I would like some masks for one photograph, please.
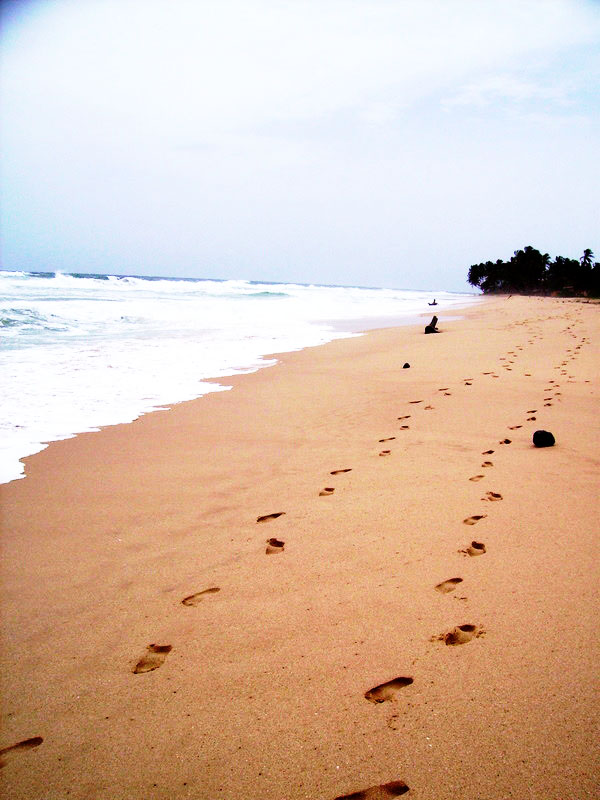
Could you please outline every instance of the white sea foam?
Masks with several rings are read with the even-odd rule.
[[[37,273],[0,272],[0,308],[2,347],[0,354],[3,394],[0,418],[0,483],[24,477],[24,467],[19,459],[40,451],[47,443],[116,423],[129,422],[147,412],[227,388],[207,380],[255,370],[276,363],[264,355],[295,350],[352,335],[360,328],[401,324],[426,310],[433,293],[392,290],[254,283],[249,281],[181,280]],[[477,296],[437,292],[438,312],[477,301]]]

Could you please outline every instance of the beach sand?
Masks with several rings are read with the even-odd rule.
[[[0,487],[2,526],[2,796],[14,800],[120,799],[285,800],[407,796],[421,800],[580,800],[598,797],[597,696],[594,691],[597,644],[600,306],[571,299],[504,297],[487,300],[457,320],[440,315],[439,335],[424,336],[423,326],[388,329],[281,356],[277,366],[222,381],[234,388],[117,426],[54,444],[26,461],[28,478]],[[531,446],[535,429],[551,430],[557,445],[542,449]]]

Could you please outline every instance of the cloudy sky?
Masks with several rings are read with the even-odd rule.
[[[269,280],[406,288],[463,290],[469,265],[483,260],[505,258],[528,243],[552,255],[578,257],[587,246],[600,256],[600,160],[599,156],[600,0],[24,0],[4,0],[1,40],[2,268]]]

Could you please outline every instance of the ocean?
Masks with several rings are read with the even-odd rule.
[[[238,373],[250,372],[277,363],[269,354],[293,351],[356,335],[365,329],[415,323],[419,314],[433,310],[438,314],[479,301],[478,295],[443,292],[405,291],[392,289],[269,283],[241,280],[215,280],[34,272],[0,271],[0,373],[3,387],[0,414],[0,484],[26,476],[20,458],[39,452],[47,443],[134,419],[151,411],[164,410],[175,403],[229,388],[214,380]],[[438,300],[436,309],[427,308],[434,296]]]

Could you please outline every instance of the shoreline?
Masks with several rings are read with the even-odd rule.
[[[1,485],[26,478],[26,472],[22,466],[25,460],[47,448],[52,442],[68,440],[85,433],[96,433],[104,429],[115,425],[128,424],[147,414],[168,410],[180,403],[198,399],[209,393],[220,390],[229,377],[248,374],[272,366],[269,361],[280,358],[283,354],[321,345],[339,338],[351,338],[371,330],[392,327],[403,327],[419,324],[421,317],[427,316],[427,312],[396,316],[390,316],[328,321],[313,321],[318,325],[327,325],[331,329],[326,334],[332,337],[328,341],[305,345],[289,350],[276,350],[271,353],[262,353],[254,365],[239,365],[231,367],[232,373],[198,378],[197,394],[171,400],[154,400],[154,407],[148,409],[144,400],[138,398],[137,405],[140,410],[136,416],[131,417],[131,407],[123,415],[121,420],[96,423],[99,418],[97,409],[95,419],[91,416],[80,429],[72,431],[60,424],[52,429],[51,438],[43,438],[39,431],[33,441],[28,437],[28,441],[19,448],[11,442],[11,459],[2,465]],[[449,313],[471,305],[465,300],[466,306],[450,303],[448,319],[456,318]],[[30,431],[27,426],[18,425],[17,428],[23,428],[26,434]],[[16,458],[15,453],[25,451]]]
[[[0,749],[35,740],[5,753],[0,779],[11,798],[138,798],[333,798],[403,780],[412,799],[592,798],[596,787],[593,739],[598,703],[593,697],[597,568],[593,559],[598,518],[597,310],[562,299],[493,297],[443,325],[440,335],[424,336],[421,325],[376,330],[278,356],[275,366],[218,380],[236,391],[213,392],[122,424],[54,443],[27,460],[28,477],[0,486],[3,535],[3,730]],[[555,448],[533,449],[530,436],[537,427],[555,432]],[[465,646],[449,646],[438,637],[467,625]],[[476,539],[487,547],[479,558],[460,553]],[[268,538],[285,544],[266,554]],[[135,674],[140,663],[160,668]]]

